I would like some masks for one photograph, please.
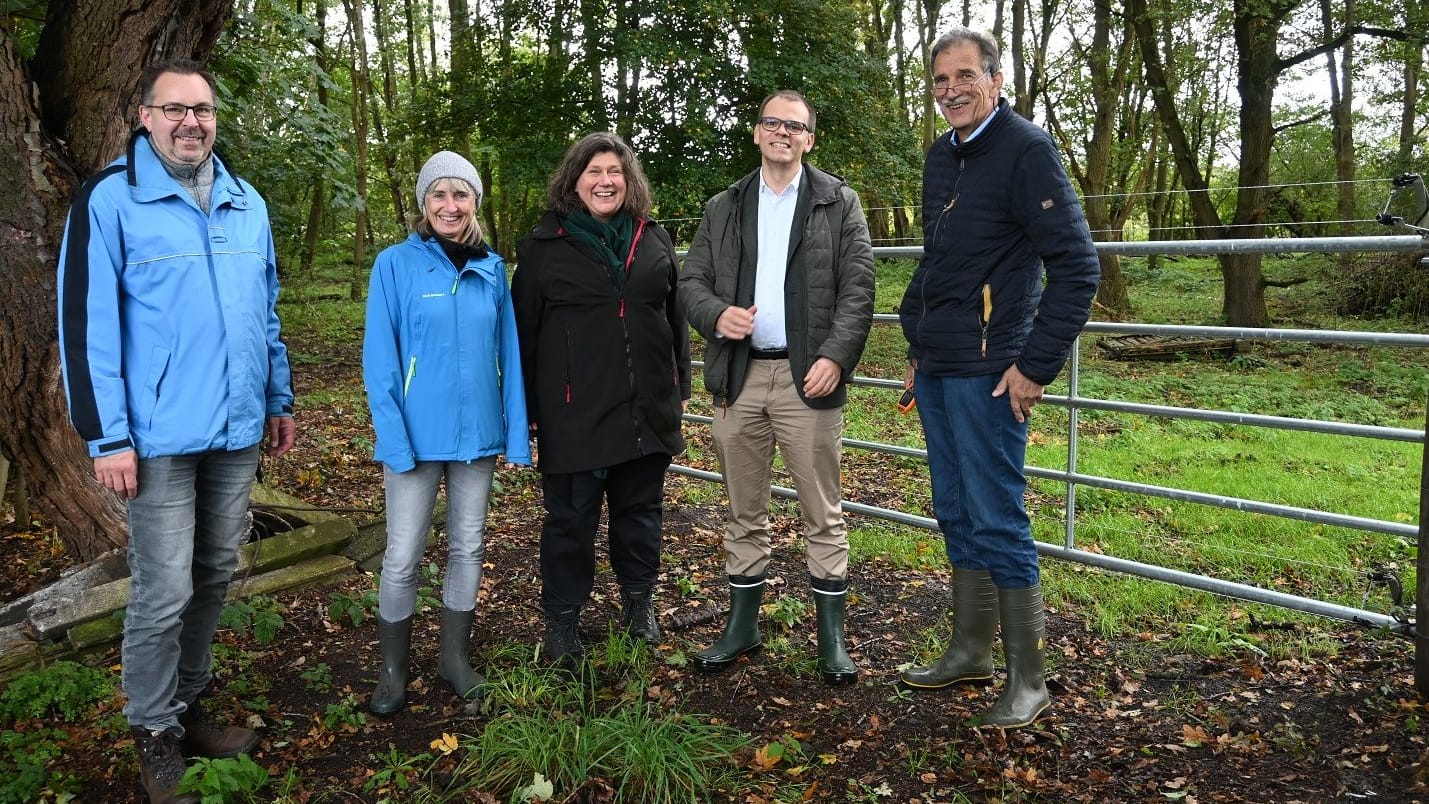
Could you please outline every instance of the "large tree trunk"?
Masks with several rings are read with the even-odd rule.
[[[33,65],[23,61],[9,36],[0,36],[0,199],[0,355],[0,447],[25,471],[32,500],[40,515],[52,522],[73,554],[84,561],[126,541],[121,501],[95,481],[84,445],[68,423],[57,352],[56,264],[70,197],[82,181],[120,153],[136,117],[136,89],[143,66],[157,58],[177,55],[206,60],[231,10],[231,0],[158,0],[141,4],[117,0],[51,1]]]

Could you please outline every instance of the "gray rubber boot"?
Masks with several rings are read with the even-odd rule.
[[[1041,584],[1023,589],[998,589],[999,605],[1002,622],[1002,637],[1008,672],[1007,682],[997,703],[979,718],[977,725],[990,725],[1007,729],[1023,727],[1035,721],[1051,703],[1045,684],[1045,615]]]
[[[475,612],[451,610],[443,607],[440,622],[440,646],[438,668],[438,675],[450,684],[460,697],[468,699],[479,697],[481,685],[485,683],[485,677],[471,667],[469,656],[469,641]]]
[[[383,665],[379,673],[378,682],[369,704],[370,711],[381,716],[394,714],[405,706],[409,671],[412,616],[397,622],[388,622],[377,616],[377,628]]]
[[[993,675],[992,644],[999,622],[998,591],[987,570],[955,569],[953,573],[954,630],[948,646],[940,658],[931,665],[912,667],[902,673],[899,678],[906,686],[928,689],[945,687],[956,683],[991,679]]]
[[[810,578],[817,618],[818,666],[823,683],[830,685],[841,685],[855,682],[858,676],[858,668],[846,651],[844,628],[845,622],[847,587],[847,579],[825,580]]]
[[[763,643],[758,624],[759,611],[762,600],[766,576],[729,576],[730,588],[730,613],[721,637],[711,646],[694,654],[693,663],[696,669],[703,672],[720,672],[731,666],[742,656],[757,653]]]

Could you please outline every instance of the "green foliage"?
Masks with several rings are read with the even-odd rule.
[[[270,782],[269,772],[246,755],[240,755],[235,758],[210,759],[200,758],[192,760],[179,785],[178,792],[199,795],[204,804],[222,804],[226,802],[258,800],[255,795]]]
[[[378,608],[378,590],[374,588],[365,591],[356,596],[340,591],[329,592],[328,618],[335,622],[348,621],[352,627],[358,627],[366,618],[376,616]]]
[[[390,745],[386,753],[370,756],[376,769],[363,786],[363,791],[369,793],[377,791],[405,791],[412,787],[414,779],[420,776],[426,769],[422,767],[424,763],[429,763],[432,758],[431,754],[425,752],[410,756],[403,755],[396,747]]]
[[[220,614],[219,622],[221,626],[229,629],[240,635],[251,633],[256,642],[261,645],[271,644],[284,623],[282,615],[284,609],[282,605],[272,598],[265,595],[255,595],[245,600],[237,600],[226,605]]]
[[[333,682],[333,675],[330,667],[325,663],[319,663],[302,671],[300,676],[309,690],[319,693],[326,693],[332,690]]]
[[[354,693],[350,693],[337,702],[327,705],[320,721],[321,726],[327,731],[332,732],[344,730],[353,731],[366,724],[366,714],[362,711],[358,696]]]
[[[807,617],[809,606],[804,600],[787,595],[781,595],[772,602],[762,606],[762,611],[767,618],[785,630],[789,630]]]
[[[17,804],[45,800],[68,801],[83,790],[82,785],[73,775],[60,770],[65,752],[62,744],[69,739],[66,733],[56,729],[39,728],[32,731],[19,732],[6,729],[0,733],[0,804]]]
[[[74,722],[89,715],[92,705],[99,701],[110,699],[115,695],[116,687],[114,676],[110,672],[69,661],[58,661],[42,669],[25,671],[12,679],[0,695],[0,724],[21,724],[28,721],[53,718],[66,722]]]

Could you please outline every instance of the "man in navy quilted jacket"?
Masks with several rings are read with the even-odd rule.
[[[934,102],[952,128],[932,144],[925,159],[923,200],[924,254],[900,306],[901,323],[909,346],[909,374],[926,438],[935,512],[954,571],[954,631],[946,652],[933,664],[904,671],[902,681],[913,688],[935,688],[993,677],[992,642],[1000,622],[1009,678],[996,704],[979,719],[982,724],[1013,728],[1031,724],[1050,704],[1044,681],[1044,613],[1038,559],[1023,498],[1026,486],[1024,470],[1029,413],[1062,367],[1088,315],[1100,270],[1085,217],[1049,134],[1016,114],[1000,93],[1004,81],[997,42],[984,33],[957,27],[934,42],[931,54]]]

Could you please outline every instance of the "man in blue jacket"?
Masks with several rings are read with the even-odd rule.
[[[933,664],[904,671],[901,681],[914,688],[935,688],[993,677],[992,642],[1000,621],[1009,678],[996,704],[980,718],[983,724],[1012,728],[1031,724],[1050,704],[1044,681],[1044,613],[1037,556],[1024,503],[1027,417],[1063,364],[1088,315],[1100,271],[1086,220],[1049,134],[1016,114],[999,94],[1003,83],[997,43],[987,34],[958,27],[935,42],[931,53],[934,101],[952,129],[933,144],[926,155],[923,197],[924,254],[900,306],[901,324],[910,346],[907,382],[912,384],[927,443],[935,510],[954,572],[954,631],[946,652]]]
[[[59,260],[58,281],[61,355],[72,424],[87,443],[98,482],[127,499],[131,585],[122,646],[125,711],[136,741],[144,787],[153,802],[198,800],[174,792],[185,768],[182,754],[229,758],[250,751],[259,739],[251,729],[222,724],[199,700],[212,679],[210,647],[243,536],[249,497],[262,446],[275,458],[292,448],[295,436],[289,363],[275,310],[278,288],[273,243],[265,201],[212,152],[217,120],[213,77],[192,61],[174,60],[147,67],[140,83],[139,127],[123,155],[83,185],[73,201]]]

